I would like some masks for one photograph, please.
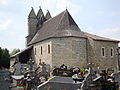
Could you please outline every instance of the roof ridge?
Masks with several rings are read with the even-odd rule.
[[[120,41],[113,39],[102,36],[97,35],[86,32],[83,33],[86,35],[86,36],[91,38],[95,40],[102,40],[113,41],[120,42]]]
[[[58,25],[57,25],[56,29],[58,29],[60,24],[61,24],[61,22],[65,14],[65,11],[67,10],[63,11],[63,14],[60,20]]]
[[[63,14],[59,22],[57,29],[63,30],[67,29],[65,30],[69,29],[67,30],[72,30],[81,31],[77,24],[76,23],[73,18],[70,14],[67,9],[66,9]]]

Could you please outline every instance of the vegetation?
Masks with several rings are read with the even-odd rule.
[[[20,52],[20,49],[13,49],[13,50],[10,54],[10,56],[14,55],[19,52]]]
[[[2,67],[9,68],[10,64],[10,59],[9,50],[5,48],[6,49],[2,49],[0,46],[0,69]]]

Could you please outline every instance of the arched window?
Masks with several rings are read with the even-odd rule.
[[[101,49],[101,53],[104,58],[105,55],[105,48],[103,46]]]
[[[50,53],[50,45],[48,45],[48,53]]]
[[[35,51],[35,56],[36,54],[36,47],[34,53]]]
[[[42,54],[42,45],[41,47],[41,56]]]
[[[110,55],[113,56],[113,48],[111,48],[110,51]]]

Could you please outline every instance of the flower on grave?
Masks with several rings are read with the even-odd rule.
[[[18,83],[18,86],[23,86],[23,83]]]

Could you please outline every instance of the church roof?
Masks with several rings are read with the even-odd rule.
[[[34,46],[30,46],[21,51],[11,56],[10,58],[12,58],[16,57],[16,56],[21,54],[27,51],[32,49],[33,47]]]
[[[39,19],[43,16],[44,16],[43,12],[41,8],[41,6],[37,14],[37,18]]]
[[[51,18],[51,14],[50,13],[48,9],[45,17],[46,19],[47,20]]]
[[[120,42],[120,41],[112,39],[99,36],[85,32],[84,33],[86,36],[91,38],[95,40],[99,40],[102,41],[100,40],[105,41],[109,41]]]
[[[54,37],[63,37],[70,36],[81,37],[86,38],[86,37],[82,31],[80,29],[73,19],[71,15],[69,13],[67,9],[66,10],[56,16],[52,18],[51,18],[43,23],[40,29],[33,38],[28,45],[30,45],[34,43],[36,43],[43,40]]]
[[[36,18],[36,15],[34,11],[33,6],[28,16],[28,18]]]

